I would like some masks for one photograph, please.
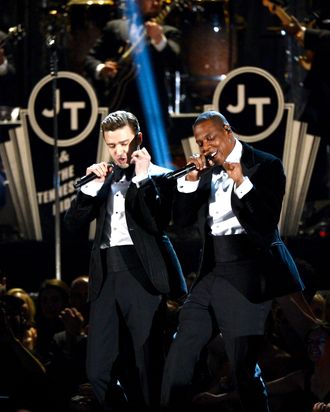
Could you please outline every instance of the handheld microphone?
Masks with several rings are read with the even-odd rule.
[[[165,176],[168,180],[177,179],[185,175],[194,170],[196,170],[196,165],[192,163],[188,164],[184,167],[168,173]]]
[[[165,176],[168,180],[177,179],[185,175],[194,170],[196,170],[196,165],[192,163],[190,163],[188,164],[182,168],[170,172],[165,175]],[[211,161],[213,158],[217,153],[218,152],[215,152],[206,156],[205,157],[207,161]]]
[[[73,185],[75,189],[79,188],[85,184],[86,184],[95,179],[99,177],[94,173],[90,173],[78,179]],[[106,166],[114,168],[114,164],[110,162],[108,162]]]

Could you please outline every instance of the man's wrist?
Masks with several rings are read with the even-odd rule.
[[[160,52],[161,51],[166,47],[167,43],[167,39],[163,33],[160,40],[157,44],[155,41],[151,40],[152,45],[154,46],[156,50]]]
[[[298,31],[295,35],[296,40],[300,43],[303,44],[304,44],[304,40],[305,36],[306,27],[302,26],[300,30],[298,30]]]
[[[139,176],[135,176],[132,178],[132,182],[135,183],[138,188],[146,181],[150,178],[149,177],[148,173],[144,173],[146,174],[140,174]]]
[[[7,58],[4,58],[3,62],[0,65],[0,75],[6,75],[8,71],[8,62]]]
[[[104,63],[100,63],[96,66],[95,73],[95,78],[98,80],[102,79],[101,78],[101,71],[104,69],[105,65]]]

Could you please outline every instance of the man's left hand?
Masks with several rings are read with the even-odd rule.
[[[237,188],[240,184],[242,184],[244,180],[244,176],[242,170],[241,164],[239,163],[234,162],[228,163],[230,162],[225,162],[224,161],[223,166],[227,173],[229,177],[233,179],[236,184]]]
[[[149,164],[150,166],[151,157],[146,148],[142,148],[141,150],[137,150],[132,153],[131,158],[131,164],[135,164],[135,172],[136,176],[143,176],[147,174],[148,174]]]
[[[147,21],[145,24],[145,28],[147,36],[156,44],[158,44],[162,41],[163,37],[163,27],[157,23],[153,21]]]

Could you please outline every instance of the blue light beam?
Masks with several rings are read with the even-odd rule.
[[[151,148],[156,163],[164,167],[173,168],[167,136],[161,109],[152,67],[149,51],[145,43],[145,36],[143,36],[139,44],[133,51],[133,59],[139,73],[137,77],[138,88],[142,103],[147,126],[149,131]],[[126,2],[126,16],[130,21],[135,21],[137,27],[143,27],[143,22],[135,1],[130,0]],[[135,44],[141,33],[130,29],[130,40],[131,44]],[[131,19],[134,15],[135,20]]]

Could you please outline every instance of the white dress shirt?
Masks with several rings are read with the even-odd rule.
[[[233,181],[223,169],[220,173],[212,175],[211,190],[209,201],[209,211],[207,220],[213,236],[215,236],[245,233],[243,228],[234,214],[231,205],[231,195],[233,188],[235,193],[240,199],[251,190],[253,186],[249,178],[245,176],[242,184],[237,188]],[[178,191],[184,193],[191,193],[197,190],[200,180],[194,181],[186,181],[184,176],[178,179],[177,184]],[[242,151],[242,144],[236,138],[236,143],[233,150],[226,159],[226,162],[233,163],[240,162]]]
[[[107,207],[107,212],[111,217],[111,223],[110,238],[108,244],[101,245],[101,248],[126,245],[134,245],[128,230],[125,212],[125,199],[128,188],[131,182],[126,180],[125,174],[118,182],[112,182],[111,187],[111,195],[108,196]],[[81,187],[81,191],[85,194],[90,196],[95,197],[105,182],[98,182],[97,180],[93,180]],[[151,171],[158,174],[170,171],[165,169],[151,163],[148,170],[148,174],[139,176],[133,176],[132,181],[138,188],[141,182],[148,178],[151,174]]]

